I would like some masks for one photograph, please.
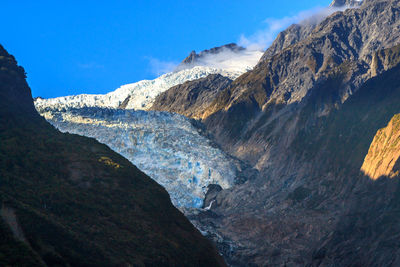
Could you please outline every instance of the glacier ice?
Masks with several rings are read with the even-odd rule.
[[[223,188],[230,188],[234,183],[238,167],[238,163],[212,144],[211,141],[199,134],[198,129],[194,127],[189,119],[181,115],[155,111],[128,110],[92,107],[91,108],[37,107],[40,114],[61,131],[92,137],[105,144],[128,159],[140,169],[168,190],[174,206],[188,208],[198,208],[202,206],[208,184],[218,184]]]
[[[226,70],[212,67],[202,66],[195,66],[195,67],[165,74],[153,80],[144,80],[134,83],[124,85],[112,92],[102,95],[83,94],[79,95],[67,96],[48,99],[37,98],[34,105],[39,108],[44,108],[48,106],[67,107],[79,108],[86,107],[97,107],[118,108],[129,96],[129,100],[125,108],[127,109],[146,110],[151,107],[156,97],[163,92],[174,86],[185,82],[202,78],[212,74],[220,74],[229,78],[234,79],[241,75],[246,70],[236,70],[238,69]]]

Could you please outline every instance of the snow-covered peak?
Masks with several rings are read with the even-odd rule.
[[[149,109],[158,95],[172,87],[186,82],[206,77],[211,74],[220,74],[231,79],[235,79],[246,71],[252,69],[262,55],[261,51],[249,51],[245,50],[239,54],[225,51],[203,59],[195,66],[187,66],[183,69],[180,69],[170,73],[165,74],[153,80],[144,80],[134,83],[124,85],[112,92],[102,95],[93,95],[85,94],[47,99],[39,98],[35,100],[35,105],[37,109],[43,109],[47,107],[64,108],[101,107],[108,108],[122,108],[140,110],[145,110]]]
[[[182,69],[189,68],[196,66],[204,66],[216,68],[225,70],[231,72],[239,72],[243,73],[251,69],[257,64],[264,52],[259,50],[253,50],[241,47],[234,44],[229,44],[224,46],[213,48],[209,50],[205,50],[197,54],[194,50],[178,67],[178,69]]]
[[[153,80],[144,80],[134,83],[124,85],[112,92],[103,95],[97,94],[99,95],[84,94],[71,96],[60,97],[49,99],[45,99],[39,98],[35,100],[35,105],[37,109],[42,109],[47,107],[68,108],[97,107],[118,108],[124,103],[124,108],[128,109],[143,110],[150,108],[153,103],[156,96],[174,86],[185,82],[202,78],[212,74],[219,74],[234,79],[242,74],[244,72],[236,71],[227,71],[220,69],[210,67],[196,66],[195,67],[165,74]]]

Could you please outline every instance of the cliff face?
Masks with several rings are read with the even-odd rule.
[[[367,155],[364,160],[363,164],[361,168],[362,172],[373,179],[377,179],[382,176],[389,177],[393,178],[399,176],[399,171],[400,143],[399,145],[400,137],[400,115],[398,114],[394,116],[386,127],[379,130],[376,134],[370,147]]]
[[[38,266],[132,266],[155,265],[224,266],[224,262],[213,247],[171,203],[166,191],[125,159],[93,139],[58,132],[43,119],[35,110],[23,69],[17,66],[15,59],[0,46],[0,183],[1,218],[0,223],[0,265]]]

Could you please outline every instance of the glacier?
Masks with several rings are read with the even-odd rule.
[[[174,205],[179,208],[201,208],[209,184],[217,184],[225,189],[233,186],[242,167],[242,163],[226,154],[217,147],[207,138],[200,134],[199,130],[193,125],[192,120],[180,115],[154,111],[148,111],[158,95],[172,87],[188,81],[199,79],[212,74],[220,74],[231,79],[235,79],[248,70],[252,69],[262,55],[262,51],[252,51],[246,50],[239,53],[234,53],[227,51],[217,54],[208,55],[195,65],[187,65],[181,66],[174,71],[163,75],[153,80],[146,80],[124,85],[110,93],[94,95],[87,94],[59,97],[50,99],[36,98],[34,102],[36,108],[42,116],[62,132],[67,132],[95,138],[126,158],[167,190]]]
[[[189,119],[181,115],[155,111],[128,110],[92,107],[80,108],[47,107],[37,109],[44,118],[61,131],[92,137],[105,144],[129,160],[140,169],[164,187],[169,193],[173,204],[179,208],[201,208],[208,184],[217,184],[225,189],[231,187],[235,182],[240,163],[227,155],[212,144],[210,140],[200,134],[198,129],[194,127]]]

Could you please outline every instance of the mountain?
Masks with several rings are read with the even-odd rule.
[[[298,86],[299,81],[308,83],[303,87],[310,87],[318,77],[310,77],[306,71],[304,71],[304,66],[300,60],[294,61],[293,63],[298,65],[292,70],[290,65],[286,70],[285,64],[284,66],[286,58],[284,58],[279,62],[273,64],[279,64],[267,67],[272,70],[283,68],[283,72],[287,75],[292,75],[293,77],[280,77],[282,75],[278,73],[271,74],[276,81],[263,81],[264,77],[264,73],[258,73],[257,70],[264,70],[265,68],[261,67],[262,62],[267,62],[271,61],[272,57],[307,38],[312,39],[312,36],[318,36],[312,32],[319,26],[322,25],[321,21],[324,16],[340,11],[344,11],[346,7],[357,6],[361,5],[361,1],[351,1],[343,2],[337,1],[332,3],[329,7],[296,24],[292,25],[280,33],[271,45],[265,52],[256,66],[256,69],[245,73],[241,78],[245,78],[244,85],[248,82],[255,83],[260,83],[260,87],[265,87],[252,94],[257,94],[257,97],[264,97],[261,95],[269,92],[264,92],[262,91],[274,90],[266,88],[275,85],[277,86],[290,87]],[[167,100],[164,106],[160,106],[160,103],[155,103],[151,109],[162,110],[172,112],[177,112],[174,107],[176,99],[162,99],[160,95],[157,102]],[[194,117],[190,115],[186,112],[178,111],[179,114],[188,115],[193,118],[200,118],[204,119],[222,107],[214,107],[213,105],[209,105],[208,109],[203,108],[198,110],[198,114]],[[313,62],[317,60],[324,60],[322,55],[316,55],[320,52],[312,51],[308,51],[310,59],[306,59],[307,64],[315,64]],[[192,87],[196,86],[198,87],[197,91],[201,91],[202,86],[196,79],[188,83],[193,84]],[[279,99],[285,98],[281,95],[285,94],[289,95],[291,93],[284,91],[279,93],[280,95],[275,97]],[[323,53],[328,54],[332,52],[330,49],[328,43],[328,47],[323,48]],[[163,93],[163,95],[174,95],[177,89],[168,93],[170,89]],[[221,99],[215,100],[215,95],[207,99],[210,101],[221,102]],[[237,86],[239,92],[246,94],[246,89]],[[280,84],[278,79],[285,79],[285,82],[291,83],[293,84]],[[336,38],[337,36],[342,29],[338,29],[338,33],[331,33],[336,36],[336,37],[332,36],[329,38]],[[313,76],[320,76],[324,75],[322,68],[321,70],[322,71]],[[298,90],[295,88],[290,90],[293,90],[299,94],[302,89]],[[303,91],[301,96],[297,96],[297,98],[303,97],[306,91]],[[321,32],[328,30],[324,28],[325,29],[317,29]],[[283,55],[283,57],[290,57],[292,55]],[[329,64],[327,63],[321,62],[318,64]],[[373,40],[374,36],[368,36]],[[314,40],[310,40],[308,47],[310,44]],[[300,75],[294,75],[294,73],[300,73]],[[340,51],[340,55],[345,52]],[[352,35],[349,37],[355,39]],[[342,48],[346,50],[347,46]],[[276,101],[276,99],[272,99],[271,101]],[[367,18],[364,20],[368,20],[371,18]],[[343,22],[335,22],[339,24]],[[225,92],[229,92],[228,88]],[[351,94],[351,89],[347,89],[350,91]],[[313,58],[314,56],[319,58]],[[376,33],[376,28],[374,33]]]
[[[266,52],[254,69],[240,76],[217,94],[208,108],[196,111],[210,134],[223,150],[251,165],[259,171],[258,177],[226,190],[220,190],[204,202],[212,204],[209,210],[187,215],[194,224],[216,242],[230,266],[397,266],[400,261],[398,234],[400,217],[399,203],[399,179],[397,171],[396,133],[386,142],[373,141],[378,130],[387,127],[384,132],[388,138],[396,117],[389,123],[393,116],[400,112],[399,60],[400,28],[400,1],[365,0],[354,8],[339,10],[313,26],[295,25],[283,32]],[[332,4],[338,6],[340,2],[336,1]]]
[[[5,266],[176,266],[226,266],[215,249],[171,203],[166,191],[127,160],[93,139],[57,131],[36,112],[23,68],[17,66],[15,59],[0,46],[0,190],[1,209],[0,214],[0,265]]]
[[[193,65],[204,59],[204,58],[208,56],[212,56],[220,53],[228,51],[234,53],[238,53],[242,52],[246,49],[245,48],[237,45],[238,44],[233,43],[225,45],[218,47],[216,47],[202,51],[198,54],[194,51],[191,52],[188,57],[185,58],[181,63],[181,65]]]
[[[400,217],[400,213],[398,197],[400,192],[399,179],[389,179],[382,177],[374,182],[369,176],[364,176],[360,169],[377,130],[385,126],[400,109],[400,84],[398,78],[400,67],[397,67],[368,81],[349,99],[337,110],[324,117],[310,115],[318,110],[322,96],[318,94],[310,96],[309,101],[298,116],[299,125],[286,149],[272,154],[270,169],[262,171],[260,176],[254,180],[218,193],[209,213],[188,217],[203,231],[208,232],[209,236],[219,243],[219,247],[231,266],[242,266],[249,262],[259,265],[267,264],[280,266],[285,264],[300,265],[314,264],[320,266],[348,266],[352,264],[359,266],[396,266],[395,262],[400,261],[398,248],[400,244],[396,239]],[[322,85],[328,91],[337,89],[337,83],[328,82]],[[289,130],[286,126],[280,133],[286,143],[285,131]]]
[[[317,114],[323,116],[342,103],[358,90],[359,86],[378,73],[385,70],[381,66],[379,70],[375,71],[374,53],[379,50],[396,46],[400,41],[398,13],[398,2],[365,1],[360,8],[348,9],[342,12],[336,12],[317,25],[310,35],[304,39],[277,53],[273,56],[260,61],[253,70],[246,73],[238,78],[227,88],[221,92],[210,106],[202,114],[205,123],[218,142],[222,144],[223,148],[242,159],[246,157],[254,164],[262,168],[267,159],[261,155],[269,154],[259,143],[266,143],[268,133],[256,131],[262,127],[271,127],[272,121],[268,120],[268,113],[284,113],[287,109],[279,110],[283,107],[297,107],[301,109],[301,104],[311,92],[320,88],[318,85],[338,73],[346,74],[338,80],[338,88],[330,95],[330,102],[324,102]],[[273,148],[265,144],[268,150]],[[290,114],[287,118],[294,118]]]
[[[35,98],[35,106],[41,109],[51,106],[53,107],[78,108],[91,107],[114,108],[124,109],[147,110],[151,107],[156,97],[173,86],[179,85],[187,81],[195,80],[206,77],[213,74],[219,74],[230,79],[234,79],[250,69],[252,69],[262,55],[262,51],[251,51],[232,44],[204,51],[199,54],[196,61],[183,65],[177,67],[175,71],[163,75],[153,80],[144,80],[134,83],[124,85],[112,92],[102,95],[91,95],[85,94],[53,98],[51,99]]]

